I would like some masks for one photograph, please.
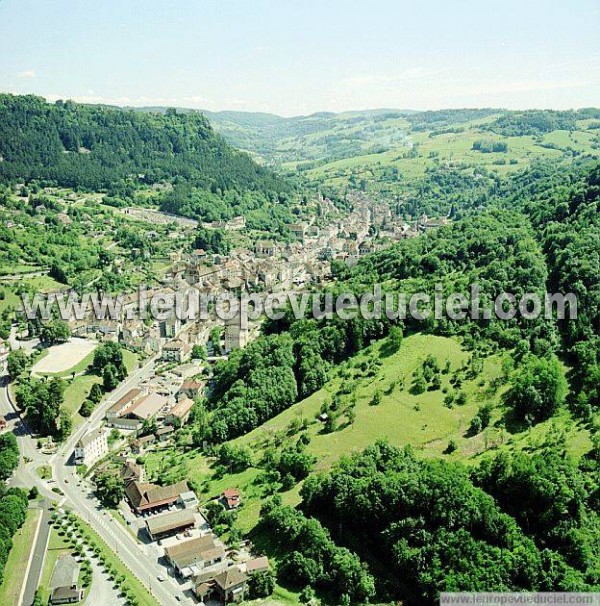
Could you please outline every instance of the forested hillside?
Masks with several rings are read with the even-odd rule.
[[[231,189],[241,191],[277,192],[288,190],[288,185],[269,171],[258,166],[247,155],[234,150],[214,132],[206,119],[198,113],[179,113],[172,109],[162,114],[138,112],[59,101],[53,104],[34,96],[17,96],[2,94],[0,98],[0,178],[7,180],[22,180],[41,179],[58,185],[96,190],[105,189],[127,180],[149,184],[177,179],[213,193],[223,192]]]

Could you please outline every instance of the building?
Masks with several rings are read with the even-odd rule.
[[[247,575],[240,571],[240,569],[234,566],[219,574],[214,579],[216,593],[225,604],[233,602],[239,602],[243,601],[247,588]]]
[[[196,526],[196,521],[195,512],[188,510],[182,510],[161,515],[151,518],[146,521],[146,528],[151,540],[156,541],[192,529]]]
[[[182,363],[190,352],[188,347],[180,340],[173,340],[163,345],[162,352],[162,360],[168,361]]]
[[[174,427],[170,425],[168,425],[159,428],[156,432],[156,435],[159,442],[165,442],[169,440],[176,431]]]
[[[135,481],[138,482],[143,482],[144,478],[144,468],[132,460],[128,460],[124,462],[124,463],[119,473],[121,479],[122,479],[126,486],[130,483]]]
[[[84,465],[90,467],[101,458],[107,455],[109,451],[107,437],[103,429],[99,428],[83,436],[76,444],[74,455],[76,465]]]
[[[182,396],[193,399],[197,397],[201,392],[204,386],[204,382],[196,380],[191,379],[184,381],[178,393],[178,397],[180,400]]]
[[[144,395],[141,389],[135,389],[130,390],[106,411],[106,419],[108,424],[112,424],[113,421],[119,417],[140,398]]]
[[[124,489],[134,511],[138,514],[148,511],[155,511],[172,505],[176,503],[182,493],[186,493],[190,491],[189,487],[185,481],[162,487],[152,484],[133,481]]]
[[[275,245],[272,241],[266,240],[258,240],[254,246],[254,251],[257,256],[270,257],[274,255],[275,251]]]
[[[82,589],[78,587],[78,581],[80,566],[78,562],[70,555],[63,555],[56,560],[50,581],[50,587],[52,590],[50,601],[51,604],[61,604],[74,603],[79,601],[83,598],[83,593]]]
[[[160,411],[168,404],[168,398],[155,392],[151,392],[135,399],[135,401],[121,412],[118,416],[112,417],[110,421],[106,420],[113,426],[122,429],[136,430],[140,428],[145,420],[149,420],[157,416]]]
[[[239,490],[235,489],[226,489],[221,496],[221,501],[225,506],[229,510],[237,509],[240,505],[241,496]]]
[[[52,592],[49,603],[53,605],[75,603],[80,602],[83,598],[83,590],[77,587],[57,587]]]
[[[214,535],[209,534],[174,545],[165,549],[165,556],[170,565],[172,565],[177,575],[186,578],[199,573],[204,569],[208,568],[224,561],[225,557],[225,550],[223,545]]]
[[[178,502],[181,505],[186,509],[190,510],[192,509],[194,510],[198,508],[199,504],[198,499],[196,495],[193,491],[189,491],[184,493],[180,494]]]
[[[186,423],[190,415],[194,402],[191,398],[185,397],[178,402],[168,413],[165,417],[165,423],[172,425],[178,423],[182,425]]]
[[[257,558],[252,559],[246,562],[246,572],[248,575],[257,574],[269,571],[269,561],[266,556],[262,556]]]
[[[131,448],[132,452],[136,454],[140,454],[156,441],[156,436],[153,434],[149,434],[149,435],[134,439],[131,443]]]
[[[243,348],[247,345],[249,338],[249,331],[247,326],[242,326],[242,322],[239,314],[230,320],[225,320],[224,342],[225,340],[225,351],[229,352],[235,349]]]

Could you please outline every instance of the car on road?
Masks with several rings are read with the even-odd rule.
[[[158,575],[157,578],[160,582],[163,582],[165,579],[166,578],[162,575]]]

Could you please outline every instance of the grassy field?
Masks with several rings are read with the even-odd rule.
[[[501,384],[502,358],[496,355],[485,358],[481,370],[471,377],[469,363],[470,354],[465,351],[457,340],[429,335],[417,334],[405,338],[399,351],[386,357],[381,342],[372,346],[341,367],[339,373],[320,390],[233,443],[250,447],[256,461],[260,461],[261,453],[277,437],[285,443],[297,440],[296,426],[304,420],[310,440],[307,450],[316,457],[315,471],[326,470],[342,456],[357,452],[383,437],[396,446],[411,445],[421,457],[444,457],[471,465],[501,448],[521,449],[528,438],[542,441],[555,425],[566,431],[569,448],[574,455],[580,455],[589,450],[591,444],[588,432],[574,423],[566,412],[521,433],[509,433],[504,425],[505,410],[501,400],[506,386]],[[236,474],[216,475],[210,459],[192,452],[183,455],[170,447],[162,447],[146,457],[146,469],[150,478],[166,470],[176,478],[186,477],[194,481],[206,499],[219,494],[227,487],[238,487],[242,492],[245,501],[238,515],[238,526],[247,533],[258,523],[261,502],[265,496],[264,486],[256,480],[262,471],[253,467]],[[342,414],[336,422],[337,427],[331,433],[325,433],[323,424],[316,419],[324,402],[329,402],[348,382],[354,386],[356,395],[355,418],[353,424]],[[413,396],[411,389],[413,375],[428,355],[434,355],[442,368],[449,362],[449,372],[441,375],[441,389]],[[467,434],[470,422],[484,402],[493,405],[490,427],[473,436]],[[444,403],[445,395],[464,391],[466,403],[449,408]],[[299,485],[282,495],[284,502],[296,505],[299,501]],[[462,383],[458,390],[449,383],[453,376],[461,376]],[[377,391],[381,397],[381,404],[374,406],[371,401]],[[446,451],[452,439],[457,449],[449,455]]]
[[[38,521],[42,511],[38,509],[29,509],[26,515],[26,519],[23,525],[16,533],[13,538],[13,546],[9,554],[4,573],[4,579],[0,587],[0,604],[6,605],[17,604],[23,583],[29,557],[33,544]]]
[[[74,425],[78,425],[85,420],[78,413],[79,408],[88,395],[93,384],[102,384],[102,378],[93,374],[83,374],[72,379],[66,378],[68,384],[65,390],[63,406],[69,411],[73,419]],[[136,366],[138,359],[137,355],[127,350],[123,350],[123,356],[125,365],[129,373]],[[80,366],[87,359],[87,366],[76,372],[82,372],[93,359],[93,354],[89,355],[77,366]],[[70,377],[74,369],[71,369],[64,377]]]

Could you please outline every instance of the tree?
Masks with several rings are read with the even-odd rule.
[[[518,417],[524,420],[529,418],[536,422],[547,419],[554,414],[564,401],[567,389],[567,384],[560,363],[554,356],[550,358],[538,358],[530,354],[515,372],[511,381],[512,385],[506,395],[506,401],[514,410]]]
[[[109,363],[103,367],[102,373],[103,385],[105,391],[111,391],[117,387],[119,383],[118,373],[116,368],[113,363]]]
[[[40,340],[44,346],[48,346],[58,343],[69,341],[70,336],[70,332],[68,324],[66,322],[59,320],[52,320],[43,324],[40,333]]]
[[[17,441],[15,435],[12,433],[5,433],[0,435],[0,481],[4,481],[7,480],[18,465],[19,459],[19,450]]]
[[[89,399],[86,399],[82,404],[79,410],[79,414],[83,417],[87,418],[90,417],[92,412],[95,407],[95,403]]]
[[[113,508],[117,506],[124,497],[125,493],[124,486],[122,481],[118,474],[107,472],[102,472],[95,474],[94,479],[96,486],[95,492],[104,506]]]
[[[99,384],[94,383],[91,388],[88,397],[89,400],[95,404],[98,404],[101,400],[103,395],[102,390]]]
[[[9,353],[7,360],[7,371],[9,376],[12,381],[16,380],[19,376],[26,368],[29,362],[29,357],[25,351],[20,348]]]
[[[250,599],[256,599],[268,597],[274,592],[275,586],[275,578],[271,570],[251,575],[248,582],[249,596]]]
[[[197,344],[193,346],[191,354],[192,359],[198,359],[196,360],[206,361],[207,357],[207,354],[206,349],[203,345]]]

